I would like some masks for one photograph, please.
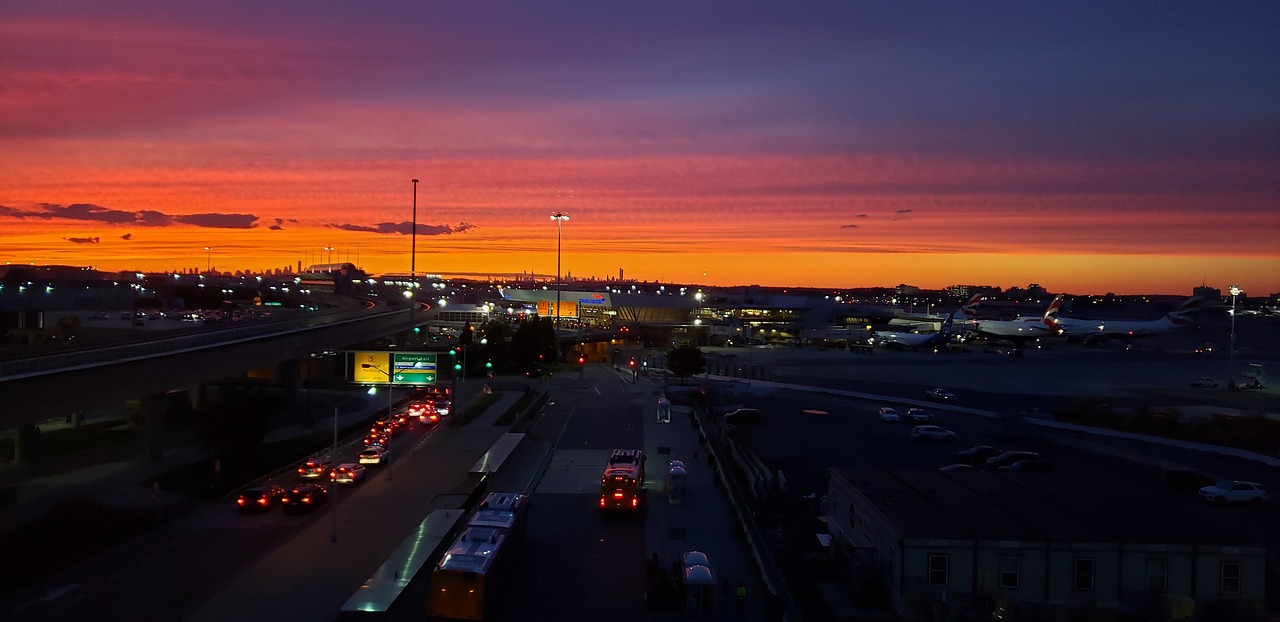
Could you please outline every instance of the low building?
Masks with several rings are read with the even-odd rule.
[[[863,594],[870,585],[881,586],[891,606],[900,613],[958,619],[968,611],[1002,608],[1098,619],[1106,612],[1156,612],[1168,619],[1181,619],[1207,608],[1262,609],[1265,599],[1267,549],[1223,526],[1213,515],[1168,511],[1140,498],[1122,499],[1050,478],[1037,478],[1035,487],[1026,485],[1026,474],[1008,475],[975,470],[950,472],[871,469],[830,469],[827,519],[834,554]]]

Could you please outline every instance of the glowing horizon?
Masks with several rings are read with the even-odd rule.
[[[1259,296],[1280,291],[1280,206],[1274,161],[1278,59],[1269,53],[1280,8],[1269,5],[1164,7],[1166,21],[1156,26],[1141,9],[1113,5],[907,8],[868,2],[818,8],[744,4],[736,15],[677,3],[642,6],[578,5],[562,14],[514,3],[497,12],[469,6],[370,7],[323,1],[305,15],[247,3],[240,12],[185,5],[15,2],[0,27],[8,97],[0,105],[0,258],[6,262],[87,265],[110,271],[204,268],[259,271],[321,261],[327,246],[375,274],[409,271],[412,178],[417,178],[418,273],[554,274],[556,235],[548,214],[566,210],[562,259],[565,274],[730,286],[863,287],[1039,284],[1054,291],[1181,295],[1202,284],[1223,288],[1234,281]],[[1102,44],[1115,32],[1127,33],[1123,46]]]

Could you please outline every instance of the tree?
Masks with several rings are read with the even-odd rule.
[[[705,372],[706,368],[706,358],[700,348],[694,345],[682,345],[670,350],[667,354],[666,366],[673,374],[682,379],[686,377]]]
[[[516,366],[526,368],[541,362],[551,363],[556,361],[556,350],[554,329],[550,318],[541,318],[536,316],[521,323],[510,342],[510,362]]]

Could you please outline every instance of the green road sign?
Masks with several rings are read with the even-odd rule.
[[[393,380],[394,384],[401,384],[424,385],[435,384],[437,377],[436,353],[408,352],[391,353],[392,358]]]

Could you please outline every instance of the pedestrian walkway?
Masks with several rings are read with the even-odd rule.
[[[663,598],[660,594],[650,594],[649,609],[657,620],[768,620],[765,608],[765,586],[723,487],[719,484],[715,467],[693,421],[692,409],[673,406],[670,423],[660,423],[657,418],[658,398],[662,396],[662,386],[641,378],[634,387],[644,400],[644,449],[648,458],[646,548],[649,564],[656,557],[658,566],[671,576],[683,578],[682,555],[693,550],[705,554],[715,581],[714,586],[698,587]],[[671,460],[681,460],[686,472],[682,487],[677,483],[674,491],[668,468]],[[739,584],[745,593],[740,613],[737,595]]]

